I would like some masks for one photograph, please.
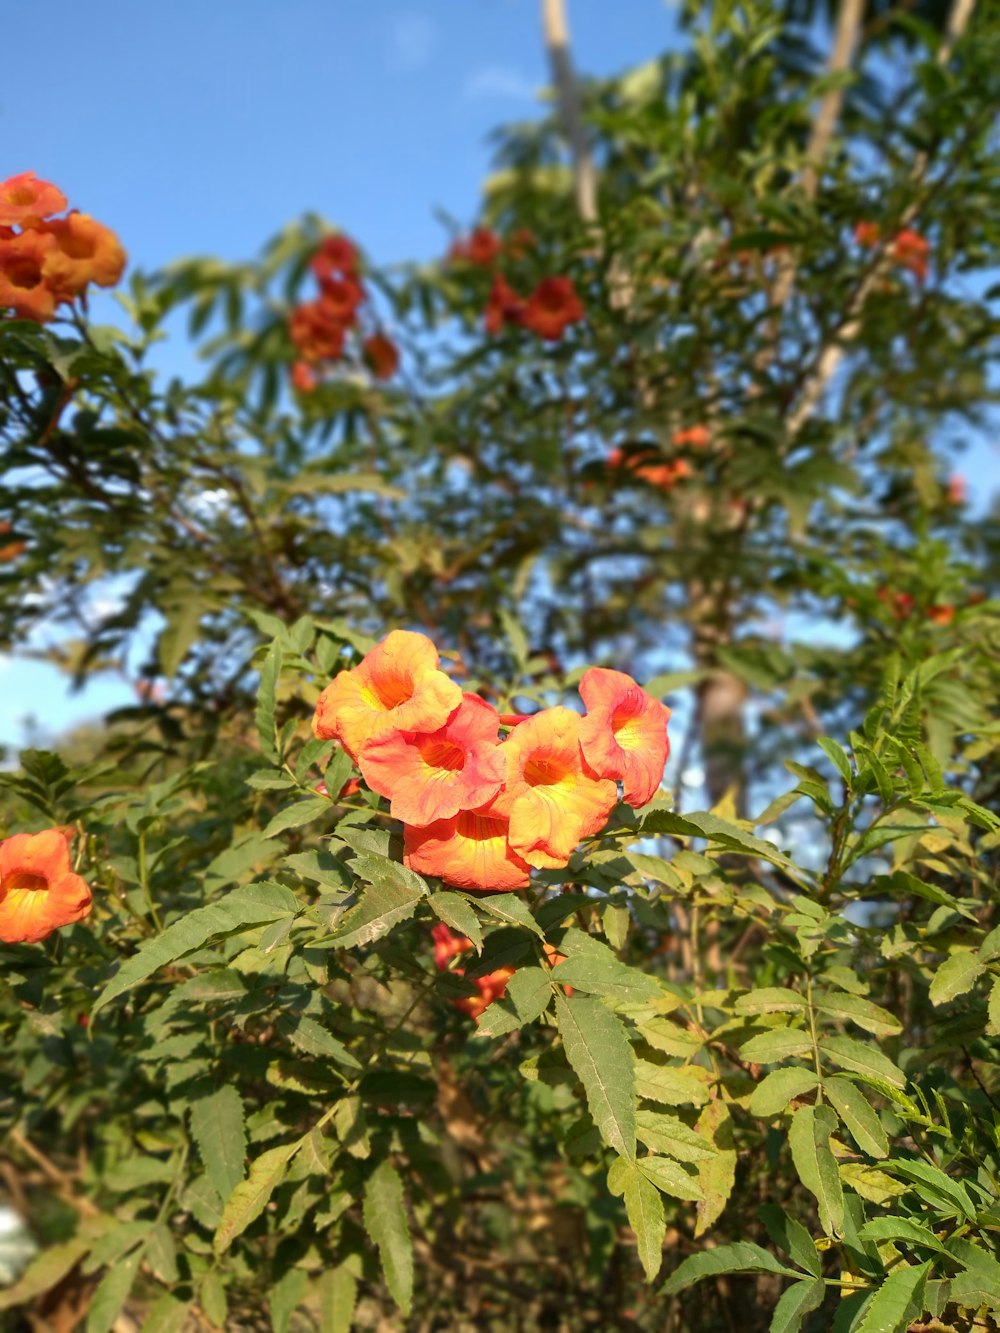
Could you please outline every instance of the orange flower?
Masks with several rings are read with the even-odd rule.
[[[434,949],[435,963],[439,970],[443,970],[447,968],[451,960],[472,947],[472,941],[467,937],[455,934],[443,921],[432,927],[431,934],[435,942]]]
[[[564,277],[549,277],[541,281],[526,302],[521,319],[522,324],[547,341],[559,340],[569,325],[583,320],[585,313],[571,280]]]
[[[30,230],[0,239],[0,308],[12,308],[16,317],[44,322],[53,319],[57,298],[45,279],[44,268],[46,258],[54,243],[51,237],[35,230]]]
[[[954,618],[955,612],[954,606],[950,604],[935,604],[928,607],[926,614],[928,619],[937,624],[945,626],[951,623]]]
[[[344,345],[344,327],[331,318],[321,302],[315,301],[299,305],[292,313],[289,322],[290,338],[306,361],[337,360],[342,356]]]
[[[854,238],[856,243],[863,248],[872,248],[879,243],[881,231],[879,224],[871,221],[861,221],[856,224],[854,231]]]
[[[525,303],[501,275],[497,274],[494,279],[484,314],[484,329],[489,335],[494,336],[499,333],[505,324],[516,324],[521,321]]]
[[[442,727],[462,700],[462,689],[438,668],[439,656],[434,644],[423,634],[396,629],[372,649],[355,669],[340,672],[325,688],[318,701],[313,722],[313,731],[318,739],[338,739],[355,761],[363,745],[399,730],[430,732]]]
[[[924,282],[928,275],[930,246],[928,241],[918,233],[910,229],[903,229],[894,237],[889,249],[889,254],[899,265],[912,273],[920,282]]]
[[[379,332],[364,340],[362,351],[366,360],[376,378],[381,379],[391,378],[397,371],[399,364],[399,351],[395,343],[385,334]]]
[[[876,590],[876,597],[888,607],[896,619],[903,619],[909,616],[915,605],[915,597],[907,592],[893,591],[886,586],[882,586]]]
[[[516,969],[509,964],[484,976],[470,979],[480,992],[478,996],[463,997],[453,1001],[455,1007],[477,1020],[489,1005],[504,995],[509,981]]]
[[[69,846],[72,832],[54,828],[35,834],[17,834],[0,843],[0,943],[35,943],[43,940],[57,929],[84,919],[91,911],[92,893],[84,880],[71,869]]]
[[[318,379],[314,369],[305,361],[297,361],[292,365],[290,377],[293,387],[300,393],[310,393],[317,387]]]
[[[661,462],[649,461],[651,452],[647,449],[628,453],[616,446],[608,455],[607,466],[611,470],[623,469],[648,484],[663,490],[671,490],[678,480],[690,475],[692,469],[685,459],[678,459]]]
[[[27,543],[22,540],[11,542],[0,547],[0,563],[7,563],[16,559],[27,549]]]
[[[510,846],[508,840],[509,821],[494,810],[495,803],[478,810],[460,812],[451,819],[440,820],[425,827],[404,825],[404,863],[418,873],[437,876],[453,886],[475,891],[510,891],[527,887],[529,880],[529,866]]]
[[[485,805],[495,797],[503,784],[506,768],[498,742],[499,716],[489,703],[468,692],[443,726],[432,731],[395,731],[365,744],[359,754],[359,766],[370,789],[391,800],[390,814],[408,824],[423,826],[457,815],[460,810],[473,810]]]
[[[126,263],[126,254],[115,233],[89,216],[74,210],[65,218],[41,224],[39,230],[51,236],[55,243],[46,255],[43,270],[47,284],[60,295],[76,296],[82,294],[91,281],[102,287],[114,286],[120,279]]]
[[[673,435],[672,442],[674,446],[679,448],[686,445],[696,448],[706,447],[711,441],[711,433],[708,427],[700,424],[692,427],[680,430]]]
[[[359,282],[354,277],[328,277],[321,280],[321,295],[318,303],[325,316],[333,322],[346,328],[352,326],[356,320],[358,307],[364,299],[364,292]]]
[[[510,734],[501,747],[507,764],[507,783],[494,803],[496,810],[510,818],[509,841],[512,850],[533,867],[564,867],[578,841],[601,830],[617,800],[617,783],[597,777],[586,765],[580,746],[582,717],[565,707],[554,707],[533,715]]]
[[[336,275],[355,277],[358,270],[358,252],[353,243],[343,234],[327,236],[309,263],[314,274],[321,282]]]
[[[588,670],[581,679],[579,690],[588,711],[580,725],[580,744],[586,762],[599,777],[623,781],[623,800],[637,809],[648,803],[659,788],[669,751],[667,728],[670,710],[639,687],[631,677],[621,672],[596,667]]]
[[[513,259],[518,260],[537,247],[538,242],[535,233],[526,227],[520,227],[513,230],[507,239],[507,251]]]
[[[67,199],[58,188],[47,182],[39,180],[33,172],[25,172],[0,182],[0,223],[23,223],[31,219],[42,219],[63,211],[67,205]]]
[[[491,229],[484,227],[475,227],[463,245],[462,256],[467,262],[481,266],[490,266],[500,253],[502,248],[501,240]]]

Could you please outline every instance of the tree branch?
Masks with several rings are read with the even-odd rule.
[[[598,221],[596,173],[587,141],[578,86],[572,63],[564,0],[542,0],[542,27],[560,111],[572,154],[575,198],[581,219],[589,225]]]

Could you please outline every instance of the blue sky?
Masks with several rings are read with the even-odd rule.
[[[194,253],[249,258],[283,225],[306,210],[316,210],[359,239],[375,263],[431,257],[444,249],[445,235],[434,209],[472,221],[490,159],[489,132],[500,123],[534,117],[548,76],[537,0],[223,0],[175,0],[169,5],[136,4],[134,0],[48,0],[41,42],[37,6],[12,4],[4,13],[4,67],[0,98],[0,179],[27,169],[59,184],[73,205],[114,226],[129,250],[131,265],[149,270]],[[132,700],[130,689],[116,677],[99,678],[73,697],[54,667],[0,657],[0,744],[23,745],[29,715],[47,735]],[[650,58],[676,40],[672,8],[655,0],[567,0],[575,55],[581,72],[607,75]],[[92,308],[97,320],[110,323],[120,313],[107,297]]]

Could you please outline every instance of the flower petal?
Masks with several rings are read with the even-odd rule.
[[[435,875],[451,885],[475,891],[509,891],[528,887],[530,867],[511,849],[507,838],[508,822],[489,807],[485,810],[462,811],[451,819],[438,821],[426,827],[404,826],[404,862],[410,868],[422,874]]]
[[[649,802],[659,787],[669,752],[667,729],[670,710],[643,690],[626,674],[602,668],[592,668],[583,675],[579,689],[588,711],[581,724],[580,743],[586,761],[600,777],[622,780],[624,801],[637,808]]]

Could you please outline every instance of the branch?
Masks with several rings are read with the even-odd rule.
[[[573,158],[574,190],[579,215],[585,223],[594,224],[598,221],[596,173],[588,145],[578,87],[571,58],[564,0],[542,0],[542,26],[560,111]]]

